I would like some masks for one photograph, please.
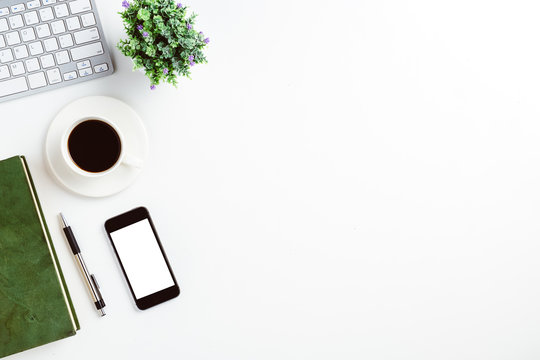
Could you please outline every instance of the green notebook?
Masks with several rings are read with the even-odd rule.
[[[5,356],[73,335],[80,327],[50,236],[26,161],[22,155],[0,161],[0,358]]]

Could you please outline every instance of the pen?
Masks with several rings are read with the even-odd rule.
[[[90,274],[82,257],[81,252],[72,230],[71,229],[62,213],[59,213],[62,221],[64,233],[79,267],[80,270],[84,278],[95,306],[98,312],[102,316],[106,315],[103,309],[105,307],[105,303],[99,290],[99,286],[95,277],[93,274]]]

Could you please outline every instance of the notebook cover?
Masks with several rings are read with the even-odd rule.
[[[67,299],[76,325],[76,330],[80,330],[80,326],[71,297],[69,293],[65,279],[52,241],[47,224],[46,224],[44,215],[38,197],[32,177],[30,173],[28,165],[24,156],[20,156],[25,165],[30,182],[30,186],[31,186],[36,197],[38,207],[39,211],[39,216],[43,219],[43,223],[47,235],[47,239],[50,245],[51,250],[54,258],[54,262],[57,264],[58,272],[60,276],[60,279],[65,290]]]
[[[77,318],[61,271],[35,191],[32,195],[33,185],[29,171],[25,171],[25,159],[18,156],[0,162],[0,357],[8,355],[73,335],[79,327]],[[34,200],[34,195],[38,205],[37,210]]]

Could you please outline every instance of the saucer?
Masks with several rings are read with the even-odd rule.
[[[135,180],[142,170],[142,166],[138,168],[122,164],[110,172],[98,177],[88,177],[75,173],[66,163],[63,159],[61,151],[61,142],[65,132],[74,122],[82,118],[94,117],[115,119],[115,123],[124,135],[125,140],[122,145],[127,153],[142,160],[143,166],[148,154],[148,138],[143,124],[137,113],[125,103],[114,98],[102,96],[92,96],[79,99],[65,106],[52,121],[47,134],[45,146],[45,155],[48,170],[61,185],[72,192],[89,197],[101,197],[113,195],[129,187]]]

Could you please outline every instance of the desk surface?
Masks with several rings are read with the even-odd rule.
[[[455,1],[451,3],[427,1],[192,1],[188,3],[200,14],[197,26],[210,36],[209,64],[195,67],[192,80],[181,81],[177,90],[165,85],[151,92],[146,81],[116,49],[113,53],[117,71],[113,76],[0,105],[0,158],[22,153],[27,156],[61,262],[83,327],[78,336],[16,355],[12,359],[170,358],[193,359],[538,359],[540,328],[540,165],[540,66],[538,2]],[[150,162],[132,188],[110,198],[87,199],[62,190],[46,172],[42,153],[48,123],[65,104],[80,97],[99,94],[116,97],[131,105],[143,118],[150,138]],[[141,313],[135,309],[101,225],[108,217],[140,205],[149,207],[183,291],[178,299]],[[57,212],[64,211],[78,235],[89,266],[97,273],[108,305],[106,318],[97,317],[57,224]],[[119,17],[120,1],[97,0],[109,44],[114,45],[123,33]]]

